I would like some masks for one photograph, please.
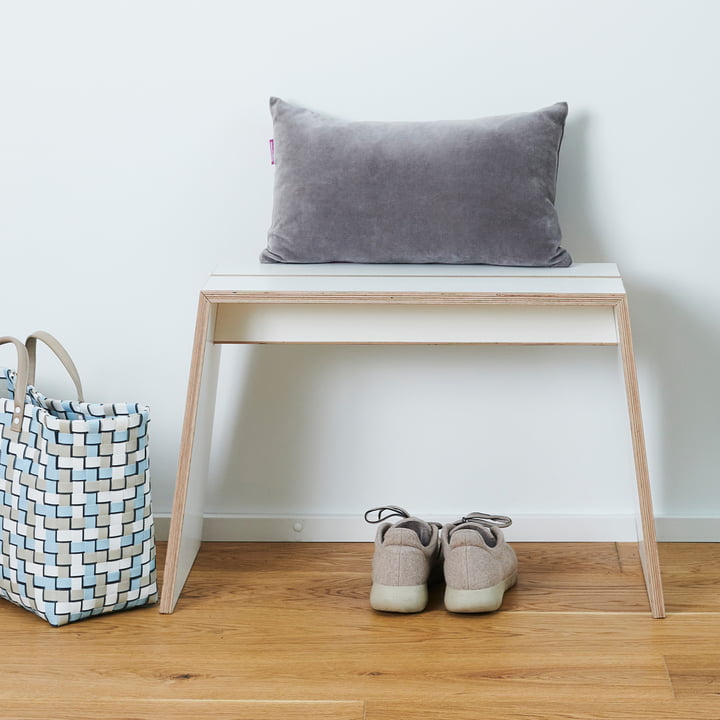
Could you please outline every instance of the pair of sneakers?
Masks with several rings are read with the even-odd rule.
[[[444,576],[446,586],[444,599],[446,610],[458,613],[479,613],[497,610],[501,605],[505,591],[517,581],[517,561],[515,553],[505,540],[501,528],[511,526],[511,518],[472,512],[453,523],[443,525],[413,517],[403,508],[396,506],[383,506],[365,512],[365,521],[372,523],[382,523],[376,533],[370,600],[371,607],[382,612],[414,613],[424,610],[428,601],[428,585]],[[395,523],[385,522],[392,517],[402,518]]]

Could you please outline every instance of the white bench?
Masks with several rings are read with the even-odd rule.
[[[413,265],[252,265],[213,274],[200,294],[174,502],[165,567],[160,613],[172,613],[195,558],[202,538],[205,482],[208,470],[220,345],[227,343],[444,344],[489,344],[617,345],[623,367],[638,493],[638,541],[651,612],[655,618],[665,614],[644,438],[626,292],[615,264],[579,264],[566,268],[540,269],[479,266]]]

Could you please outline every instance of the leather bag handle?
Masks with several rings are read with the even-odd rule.
[[[78,371],[74,363],[69,354],[59,341],[47,332],[39,330],[30,334],[26,339],[25,346],[27,350],[28,362],[28,384],[34,385],[35,381],[36,359],[36,350],[37,340],[39,340],[49,347],[58,358],[70,376],[75,386],[79,401],[83,402],[83,391]]]
[[[25,396],[28,383],[29,361],[27,348],[21,341],[16,338],[8,336],[4,336],[0,338],[0,345],[11,343],[16,347],[18,355],[17,369],[16,373],[14,395],[14,404],[11,423],[11,431],[19,433],[22,427],[22,421],[24,408],[26,399]]]

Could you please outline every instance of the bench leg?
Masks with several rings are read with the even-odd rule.
[[[618,329],[618,335],[627,399],[639,505],[638,532],[639,550],[652,617],[659,618],[665,617],[664,599],[657,546],[646,450],[640,403],[636,368],[633,349],[627,297],[623,296],[615,307],[615,313]]]
[[[213,344],[216,306],[200,294],[181,442],[177,477],[167,550],[160,607],[160,613],[172,613],[197,554],[202,537],[204,504],[204,485],[208,472],[219,360],[219,347]]]

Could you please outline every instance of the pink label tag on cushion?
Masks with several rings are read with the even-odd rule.
[[[275,163],[275,156],[274,139],[271,138],[269,141],[270,152],[271,164],[274,165]]]

